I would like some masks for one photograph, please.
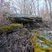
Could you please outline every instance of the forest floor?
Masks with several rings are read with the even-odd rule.
[[[11,20],[10,22],[7,18],[7,21],[5,18],[5,21],[3,20],[0,21],[0,52],[52,52],[52,32],[51,28],[42,27],[38,28],[33,28],[33,29],[30,27],[26,27],[28,28],[24,27],[24,25],[23,24],[15,23],[11,23]],[[41,24],[40,23],[40,25],[41,25]]]

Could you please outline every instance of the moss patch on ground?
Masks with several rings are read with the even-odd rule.
[[[15,23],[8,25],[0,26],[0,33],[3,32],[8,32],[12,31],[16,29],[23,28],[23,25],[22,24]]]

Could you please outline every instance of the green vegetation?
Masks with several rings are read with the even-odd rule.
[[[3,32],[9,32],[19,28],[22,28],[24,26],[21,24],[16,23],[18,24],[16,24],[15,23],[8,25],[0,26],[0,33]]]
[[[43,35],[42,33],[42,38],[39,32],[35,32],[35,34],[31,37],[30,42],[31,40],[33,47],[34,45],[34,52],[52,52],[52,41],[47,40]],[[39,42],[36,41],[39,40]],[[43,48],[42,46],[43,44]],[[41,42],[40,41],[41,39]],[[40,45],[41,44],[41,47]],[[46,48],[46,46],[47,46],[47,47]]]

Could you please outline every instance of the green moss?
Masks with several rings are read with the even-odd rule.
[[[14,29],[23,28],[23,25],[21,24],[9,24],[11,25],[6,26],[8,25],[5,25],[1,27],[0,28],[0,32],[8,32],[14,30]]]

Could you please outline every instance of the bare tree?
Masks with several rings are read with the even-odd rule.
[[[51,11],[52,9],[51,8],[52,4],[51,6],[52,0],[48,0],[49,4],[48,2],[50,9],[50,17],[52,17]]]
[[[49,11],[50,11],[50,15],[51,17],[51,12],[52,8],[51,10],[52,4],[51,6],[52,1],[50,0],[12,0],[8,1],[10,2],[10,7],[7,6],[8,9],[6,10],[5,8],[4,12],[5,11],[9,10],[9,7],[11,12],[12,10],[12,14],[14,11],[14,13],[19,14],[28,15],[41,16],[45,17],[49,15]],[[39,6],[41,6],[40,3],[43,4],[42,8]],[[45,2],[46,3],[41,3],[41,1]],[[4,4],[7,5],[9,4]],[[3,1],[4,0],[2,0],[2,1]],[[48,5],[49,5],[49,6],[48,7]],[[50,8],[50,9],[49,10],[49,8]],[[46,9],[46,10],[45,11],[45,9]],[[42,12],[42,13],[41,14],[41,12]]]
[[[37,0],[37,8],[38,16],[40,16],[39,11],[39,0]]]

